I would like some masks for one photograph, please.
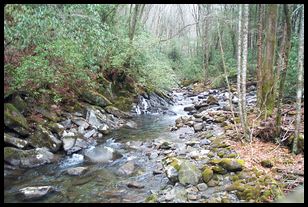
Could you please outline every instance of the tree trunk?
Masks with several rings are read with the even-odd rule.
[[[274,79],[273,71],[275,55],[276,35],[277,10],[277,5],[273,4],[269,4],[271,5],[268,5],[269,14],[266,25],[269,27],[267,27],[266,36],[266,45],[265,54],[263,59],[262,70],[262,77],[263,82],[260,88],[261,90],[261,109],[262,113],[265,117],[265,118],[273,112],[275,98],[274,95]]]
[[[257,74],[257,105],[260,109],[261,107],[261,96],[262,76],[261,63],[262,65],[262,39],[263,33],[262,35],[263,30],[263,26],[264,10],[264,5],[260,4],[259,5],[259,19],[258,26],[259,24],[258,31],[258,44],[257,42],[258,47],[258,51],[257,66],[256,70]]]
[[[238,47],[237,66],[237,92],[239,100],[239,112],[241,125],[244,130],[244,124],[243,126],[244,120],[243,116],[242,99],[241,80],[242,80],[241,75],[242,77],[242,5],[239,5],[239,15],[238,34]]]
[[[302,5],[303,7],[302,12],[302,16],[301,20],[299,45],[298,62],[298,79],[297,94],[296,111],[296,115],[295,134],[294,139],[292,152],[295,153],[299,152],[298,151],[298,140],[300,127],[301,117],[301,100],[302,96],[303,78],[303,69],[304,49],[304,5]]]
[[[282,61],[283,59],[282,66],[281,75],[279,84],[279,90],[277,104],[276,126],[277,139],[278,138],[279,138],[281,130],[281,105],[283,97],[284,87],[288,65],[289,53],[291,45],[291,25],[290,10],[288,5],[284,4],[284,12],[285,20],[284,33],[282,49]]]
[[[243,120],[243,124],[244,134],[247,141],[248,141],[249,137],[249,132],[247,120],[246,101],[246,80],[247,68],[247,64],[248,44],[248,32],[249,12],[249,6],[250,5],[246,4],[244,6],[244,11],[243,38],[243,44],[242,69],[242,79],[241,83],[242,91],[242,106]]]

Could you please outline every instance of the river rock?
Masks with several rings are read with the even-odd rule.
[[[63,148],[66,152],[67,154],[71,154],[80,150],[88,147],[88,143],[84,141],[81,137],[77,136],[66,136],[62,138],[63,144]]]
[[[126,122],[125,126],[132,129],[137,129],[138,127],[137,123],[131,120],[127,122]]]
[[[47,126],[49,130],[53,133],[57,134],[60,138],[61,137],[63,136],[63,133],[65,129],[63,125],[59,123],[49,122]]]
[[[28,140],[31,144],[33,146],[38,148],[47,147],[51,152],[55,152],[59,150],[62,144],[62,141],[58,139],[49,131],[45,128],[39,125],[38,125],[36,130],[33,135],[30,136]]]
[[[87,112],[86,119],[89,124],[93,126],[91,127],[96,127],[96,128],[100,126],[101,124],[101,123],[98,119],[94,110],[89,108],[87,108]]]
[[[138,182],[131,181],[133,182],[129,182],[127,185],[127,187],[132,188],[138,188],[139,189],[144,188],[144,185]]]
[[[178,173],[177,169],[173,166],[170,165],[164,168],[166,169],[164,170],[166,175],[168,178],[172,183],[176,183],[178,180]]]
[[[12,165],[17,166],[28,168],[36,167],[44,164],[49,163],[54,159],[54,154],[49,151],[45,148],[39,148],[28,150],[22,150],[10,147],[5,147],[4,150],[4,160]]]
[[[163,149],[168,150],[166,149],[171,149],[170,143],[168,142],[163,142],[159,147],[159,149]]]
[[[85,159],[86,158],[90,161],[95,163],[100,162],[105,163],[103,162],[108,162],[117,158],[121,157],[122,156],[118,153],[112,148],[104,146],[99,146],[94,148],[93,148],[86,151],[84,155],[85,155]]]
[[[132,118],[132,115],[126,112],[124,112],[117,108],[113,106],[107,106],[106,108],[105,106],[105,110],[109,113],[112,114],[117,117],[120,118]]]
[[[6,133],[4,133],[4,142],[9,145],[22,149],[26,149],[24,148],[28,147],[29,143],[25,140],[20,139],[12,136]]]
[[[234,96],[232,100],[232,103],[237,104],[238,104],[239,100],[239,98],[235,96]]]
[[[34,187],[27,187],[20,189],[19,188],[19,193],[22,194],[23,199],[26,200],[30,200],[39,199],[43,197],[49,193],[55,191],[55,188],[51,186],[36,186]]]
[[[118,172],[123,175],[127,175],[127,176],[132,174],[133,173],[135,169],[135,165],[134,161],[130,161],[126,163],[119,168]]]
[[[223,158],[219,163],[220,167],[221,166],[227,170],[233,172],[237,171],[241,171],[243,169],[244,165],[244,160],[236,159],[227,158]]]
[[[85,172],[88,168],[89,167],[73,167],[75,168],[71,168],[67,169],[67,173],[70,175],[77,176],[79,176]]]
[[[185,107],[184,106],[184,111],[191,111],[195,110],[195,106],[193,104]]]
[[[204,191],[208,189],[208,186],[204,183],[199,183],[197,186],[198,190],[200,191]]]
[[[195,104],[195,109],[199,110],[200,109],[208,106],[209,104],[206,102],[202,102]]]
[[[218,100],[217,98],[212,95],[209,95],[207,100],[207,104],[210,105],[216,105],[214,104],[219,105]]]
[[[205,138],[206,139],[202,139],[200,142],[200,146],[208,145],[212,142],[211,141]]]
[[[103,124],[98,127],[98,131],[104,134],[105,134],[105,135],[110,133],[110,128],[107,124]]]
[[[213,176],[213,170],[211,168],[207,167],[207,169],[206,167],[202,173],[202,178],[205,183],[208,183],[211,179]]]
[[[184,187],[178,183],[176,183],[172,190],[168,191],[165,196],[165,200],[168,201],[173,201],[175,203],[180,203],[187,202],[187,193]]]
[[[96,133],[96,131],[97,130],[93,129],[87,132],[83,135],[86,139],[88,139]]]
[[[21,135],[24,136],[29,135],[29,127],[27,121],[23,115],[11,104],[9,103],[5,103],[4,106],[4,122],[5,126],[15,131]]]
[[[96,106],[104,107],[112,104],[107,98],[100,94],[95,91],[90,90],[86,90],[81,93],[81,97],[86,101],[91,104],[98,105]]]
[[[89,124],[84,118],[80,117],[74,117],[73,119],[72,117],[72,122],[73,122],[84,129],[86,129],[90,126]]]
[[[186,160],[185,161],[181,163],[179,171],[179,182],[184,185],[186,185],[190,184],[194,185],[198,184],[199,179],[201,178],[201,173],[199,169],[193,164],[190,162]]]
[[[194,123],[193,127],[195,132],[201,131],[203,128],[203,123]]]

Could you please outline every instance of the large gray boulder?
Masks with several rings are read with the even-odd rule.
[[[94,148],[93,148],[86,151],[84,155],[85,155],[85,158],[91,162],[98,163],[98,162],[101,163],[108,162],[117,158],[118,158],[122,156],[118,153],[112,148],[104,146],[99,146]]]
[[[22,150],[10,147],[5,147],[4,150],[4,160],[10,164],[16,166],[18,166],[28,168],[36,167],[42,165],[49,163],[54,159],[54,154],[49,151],[45,148],[39,148],[28,150]]]
[[[80,150],[88,147],[89,144],[79,136],[66,136],[62,138],[63,144],[63,148],[66,152],[67,154],[71,154]]]
[[[186,185],[192,184],[193,185],[197,185],[201,177],[201,172],[195,165],[190,162],[186,160],[181,163],[179,171],[179,180],[181,184]]]

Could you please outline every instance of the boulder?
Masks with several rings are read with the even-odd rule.
[[[176,183],[174,187],[171,190],[166,193],[165,198],[166,201],[171,201],[175,203],[182,203],[187,202],[187,192],[184,186],[183,186],[178,183]]]
[[[201,131],[203,128],[203,123],[200,123],[196,122],[198,123],[194,123],[193,127],[195,132]]]
[[[133,129],[137,129],[138,127],[137,123],[133,121],[129,120],[131,121],[126,122],[125,127]]]
[[[195,110],[195,106],[193,104],[185,107],[184,106],[184,111],[191,111]]]
[[[97,130],[93,129],[88,131],[83,135],[84,137],[84,138],[88,139],[96,133],[96,131]]]
[[[55,112],[52,112],[45,109],[43,108],[37,107],[35,108],[34,109],[34,110],[42,115],[50,121],[55,122],[56,122],[60,121],[60,119]]]
[[[211,168],[207,167],[207,169],[206,167],[202,173],[202,178],[205,183],[208,183],[211,179],[213,176],[213,170]]]
[[[98,127],[98,131],[102,133],[102,134],[106,134],[105,135],[110,133],[110,128],[107,124],[103,124]]]
[[[107,106],[112,104],[107,98],[100,94],[94,91],[90,90],[86,90],[81,93],[81,97],[87,102],[91,104],[92,104],[103,107]]]
[[[89,167],[76,167],[72,168],[67,169],[67,171],[66,171],[69,175],[78,176],[79,176],[85,172],[88,168]]]
[[[62,124],[51,122],[49,122],[47,126],[50,131],[56,134],[60,137],[62,136],[65,128],[64,127]]]
[[[198,184],[199,180],[201,177],[201,173],[199,169],[193,164],[190,162],[186,160],[185,161],[181,163],[179,172],[179,182],[184,185],[188,185],[190,184],[194,185]]]
[[[62,144],[62,141],[58,139],[49,131],[45,128],[39,125],[38,124],[37,129],[34,134],[30,136],[28,140],[32,146],[39,148],[46,147],[52,152],[55,152],[59,150]]]
[[[51,186],[37,186],[33,187],[27,187],[20,189],[19,188],[19,192],[22,196],[24,200],[34,200],[39,199],[45,196],[49,193],[55,191],[55,188]]]
[[[27,107],[27,103],[19,96],[21,95],[16,95],[13,99],[11,103],[15,106],[15,108],[23,114],[24,114],[25,111],[26,113]]]
[[[85,141],[79,136],[66,136],[62,138],[63,144],[63,148],[66,152],[68,155],[78,151],[80,150],[88,147],[88,143]]]
[[[132,115],[126,112],[124,112],[117,108],[113,106],[107,106],[106,108],[105,106],[105,110],[109,113],[112,114],[117,117],[120,118],[132,118]]]
[[[178,172],[176,168],[172,166],[168,166],[164,168],[166,169],[164,170],[166,175],[168,178],[172,183],[176,183],[178,180]]]
[[[28,147],[29,143],[25,140],[20,139],[12,136],[6,133],[4,133],[4,142],[9,145],[13,146],[17,148],[24,149],[27,147]]]
[[[218,100],[217,98],[212,95],[209,95],[207,100],[207,104],[210,105],[216,105],[214,104],[219,105]]]
[[[5,105],[4,103],[4,122],[5,126],[15,131],[21,135],[24,136],[29,135],[29,127],[27,121],[23,115],[11,104],[10,103],[6,103]]]
[[[227,158],[223,158],[219,163],[219,165],[229,171],[233,172],[237,171],[241,171],[243,169],[244,165],[244,160],[236,159]]]
[[[86,129],[90,126],[89,124],[84,118],[80,117],[74,117],[70,120],[72,120],[72,122],[79,126],[80,126],[84,129]]]
[[[195,104],[195,109],[199,110],[200,109],[204,107],[208,107],[206,106],[210,105],[206,102],[203,102]]]
[[[28,168],[36,167],[44,164],[49,163],[53,160],[54,157],[53,153],[52,153],[45,148],[39,148],[28,150],[22,150],[10,147],[5,147],[4,150],[4,160],[10,164],[16,166],[18,166]]]
[[[91,162],[97,163],[101,163],[108,162],[112,160],[116,159],[122,156],[118,153],[112,148],[104,146],[100,146],[93,148],[86,151],[84,155],[85,155],[85,158]]]
[[[201,183],[197,185],[198,190],[200,191],[204,191],[208,189],[208,187],[205,183]]]
[[[126,163],[120,167],[118,171],[120,173],[118,174],[126,175],[130,175],[134,172],[135,168],[135,164],[134,161],[130,161]]]
[[[132,182],[127,183],[127,187],[132,188],[138,188],[139,189],[144,188],[144,185],[138,182],[136,182],[132,181]]]

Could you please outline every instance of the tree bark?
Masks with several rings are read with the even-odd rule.
[[[276,127],[277,139],[279,138],[281,131],[281,105],[283,97],[284,85],[285,82],[288,65],[289,53],[291,45],[291,24],[290,11],[289,6],[285,4],[284,7],[285,24],[284,29],[283,45],[281,46],[283,47],[282,51],[282,67],[280,80],[279,84],[279,88],[277,104]]]
[[[262,44],[263,28],[264,10],[264,5],[260,4],[259,5],[259,19],[258,26],[259,24],[258,31],[258,40],[257,44],[258,48],[257,69],[256,67],[257,75],[257,105],[260,109],[261,107],[261,96],[262,76],[262,71],[261,67],[262,63],[262,50],[263,46]]]
[[[302,96],[303,80],[303,69],[304,49],[304,5],[302,5],[303,7],[302,12],[302,16],[301,20],[299,45],[298,62],[298,80],[297,93],[296,112],[296,116],[295,133],[292,151],[293,153],[297,153],[298,151],[298,140],[300,127],[301,117],[301,100]]]
[[[277,5],[271,3],[268,7],[269,14],[266,25],[269,27],[267,27],[266,36],[266,44],[265,55],[263,56],[262,73],[262,77],[261,77],[263,81],[261,87],[260,86],[261,94],[261,111],[265,118],[273,112],[275,98],[274,95],[274,79],[273,71],[275,55],[276,35],[277,10]]]

